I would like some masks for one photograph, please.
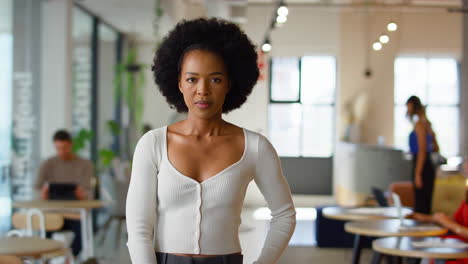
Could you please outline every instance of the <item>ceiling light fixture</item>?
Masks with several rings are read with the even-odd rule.
[[[392,32],[397,30],[398,29],[398,25],[394,22],[389,22],[391,23],[388,23],[387,27],[388,31],[391,31]]]
[[[277,10],[278,17],[279,16],[287,16],[289,12],[288,8],[284,5],[284,3],[282,3],[282,4]]]
[[[382,34],[379,38],[380,43],[385,44],[386,44],[390,41],[390,37],[388,35],[384,34]]]
[[[377,51],[381,50],[383,46],[382,45],[380,42],[374,42],[372,46],[375,51]]]
[[[276,20],[277,23],[282,24],[286,22],[287,21],[287,17],[285,16],[281,16],[281,15],[277,17]]]
[[[270,52],[272,48],[272,45],[270,43],[269,38],[266,38],[263,45],[262,46],[262,51],[265,52]]]

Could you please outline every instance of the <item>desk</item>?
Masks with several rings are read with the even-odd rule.
[[[408,229],[400,229],[400,219],[389,219],[385,220],[366,220],[346,223],[344,230],[355,235],[355,241],[353,253],[353,264],[359,263],[361,248],[362,250],[361,236],[382,237],[392,236],[395,237],[409,236],[416,237],[422,237],[437,236],[445,234],[448,230],[433,224],[423,224],[414,220],[406,219],[403,220],[403,225]],[[421,226],[428,227],[423,229],[416,229],[423,227]],[[414,230],[410,228],[414,226]]]
[[[48,211],[56,211],[79,212],[80,214],[81,227],[82,241],[83,259],[94,257],[94,236],[93,232],[92,225],[91,209],[104,207],[104,202],[97,200],[68,200],[64,201],[52,200],[33,200],[31,201],[17,201],[13,202],[13,207],[20,209],[26,209],[37,208],[41,210]]]
[[[0,255],[11,255],[19,257],[26,257],[39,258],[46,254],[54,252],[64,248],[64,244],[58,241],[53,240],[49,239],[44,239],[37,237],[2,237],[0,240]]]
[[[402,257],[425,258],[429,258],[436,259],[436,263],[445,263],[445,260],[468,258],[468,248],[456,249],[458,248],[416,248],[412,246],[412,241],[423,241],[431,238],[420,238],[398,237],[392,237],[390,238],[383,238],[375,240],[372,245],[374,252],[372,263],[376,264],[380,263],[383,254]]]

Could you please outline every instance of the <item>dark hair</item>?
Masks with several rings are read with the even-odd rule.
[[[147,124],[143,124],[143,132],[142,130],[143,134],[144,134],[152,130],[153,129],[151,125],[146,123]]]
[[[415,113],[425,113],[425,108],[421,101],[419,97],[413,95],[407,100],[406,104],[411,104]],[[410,119],[413,117],[408,114],[408,116]]]
[[[72,138],[69,132],[65,130],[59,130],[54,134],[53,139],[53,141],[72,141]]]
[[[201,18],[188,21],[183,20],[165,37],[155,55],[154,62],[152,68],[154,75],[154,79],[166,101],[179,112],[185,112],[189,111],[179,90],[178,85],[182,61],[186,53],[193,50],[205,50],[219,55],[223,60],[227,70],[230,87],[223,106],[223,114],[240,107],[244,103],[251,92],[258,79],[259,73],[257,62],[257,54],[254,46],[244,32],[236,25],[227,21],[215,18],[206,19]]]

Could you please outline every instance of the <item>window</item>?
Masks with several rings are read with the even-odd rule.
[[[408,135],[413,127],[406,117],[406,100],[412,95],[418,96],[426,106],[426,112],[429,119],[432,123],[433,128],[436,133],[440,148],[441,154],[448,157],[458,155],[459,153],[459,85],[457,63],[454,58],[414,57],[400,57],[395,60],[395,95],[394,100],[395,104],[394,115],[394,138],[395,146],[404,150],[408,151]]]
[[[117,62],[117,57],[118,49],[117,45],[118,37],[118,33],[112,28],[105,24],[101,23],[98,26],[98,46],[98,69],[97,73],[98,85],[98,106],[97,117],[98,121],[97,132],[97,144],[99,149],[108,148],[112,145],[114,139],[111,134],[107,125],[107,122],[115,119],[115,108],[118,103],[119,96],[114,85],[116,71],[114,70]]]
[[[10,171],[11,159],[12,123],[13,77],[13,27],[12,23],[13,19],[13,0],[0,0],[0,53],[2,57],[2,63],[0,63],[0,152],[0,236],[2,236],[11,229],[11,215],[12,205]]]
[[[0,168],[5,163],[10,161],[11,138],[12,128],[12,96],[13,52],[13,36],[11,32],[0,33],[0,51],[3,55],[3,63],[0,64],[0,95],[0,116],[3,118],[0,118]]]
[[[327,157],[331,156],[333,148],[334,132],[334,107],[336,84],[336,59],[332,56],[306,56],[301,58],[293,57],[276,57],[271,60],[271,75],[269,115],[269,136],[280,156]]]
[[[90,131],[92,128],[92,106],[93,102],[92,97],[93,59],[93,49],[92,45],[93,27],[93,17],[79,8],[75,6],[72,12],[73,27],[72,28],[73,42],[72,57],[73,65],[72,72],[73,76],[72,117],[72,131],[76,136],[81,129]],[[87,158],[92,158],[92,153],[91,144],[87,143],[79,152],[80,156]]]

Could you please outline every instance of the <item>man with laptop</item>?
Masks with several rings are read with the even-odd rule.
[[[78,157],[72,150],[72,139],[70,134],[64,130],[58,130],[53,137],[53,141],[57,154],[43,162],[39,170],[38,176],[36,180],[35,187],[40,193],[41,199],[68,200],[84,200],[93,198],[91,181],[94,176],[94,167],[91,161]],[[80,221],[76,220],[65,219],[63,230],[72,230],[75,235],[72,245],[73,253],[76,257],[81,250],[81,230]]]

